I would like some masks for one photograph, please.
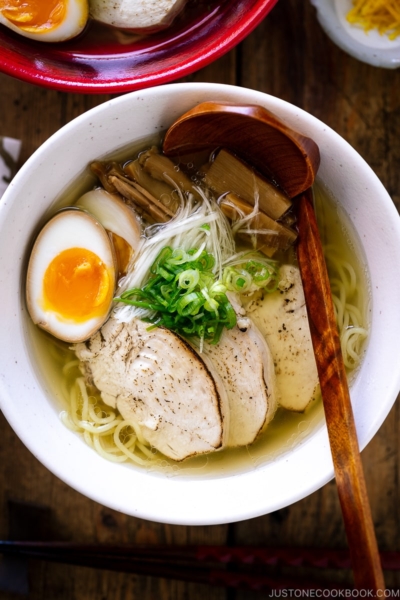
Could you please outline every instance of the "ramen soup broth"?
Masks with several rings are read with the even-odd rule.
[[[324,424],[323,406],[320,399],[313,400],[304,412],[298,413],[279,408],[272,421],[250,446],[224,449],[208,454],[190,458],[178,463],[164,457],[158,453],[154,453],[154,459],[145,468],[127,462],[128,468],[142,468],[168,476],[184,476],[209,477],[235,474],[264,465],[299,445]],[[323,245],[334,251],[335,256],[350,263],[357,275],[357,286],[354,295],[349,300],[361,311],[364,326],[368,329],[370,313],[370,299],[368,275],[357,234],[346,215],[322,184],[318,182],[314,185],[315,195],[315,206]],[[37,366],[36,371],[48,400],[58,412],[69,410],[69,390],[75,378],[82,375],[77,367],[79,363],[69,344],[57,340],[34,325],[28,316],[27,321],[27,341]],[[92,186],[94,180],[87,169],[80,180],[67,190],[46,214],[47,218],[61,208],[71,204],[73,198],[76,202],[80,196]],[[123,162],[128,157],[136,156],[139,148],[144,148],[143,141],[133,147],[122,149],[117,155],[113,153],[112,159]],[[296,262],[294,249],[290,249],[281,256],[273,257],[286,262]],[[338,277],[334,263],[328,261],[330,280]],[[349,384],[356,378],[358,367],[349,372]],[[159,139],[146,140],[146,148]],[[103,405],[98,392],[99,405]],[[361,351],[365,352],[365,341]]]

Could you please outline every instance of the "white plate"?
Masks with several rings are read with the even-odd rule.
[[[400,37],[394,40],[390,40],[387,35],[380,35],[376,30],[372,30],[367,33],[362,28],[352,25],[347,21],[346,16],[348,12],[352,7],[352,0],[311,0],[311,3],[316,7],[318,20],[329,37],[341,48],[347,53],[364,62],[375,66],[394,69],[400,67]]]

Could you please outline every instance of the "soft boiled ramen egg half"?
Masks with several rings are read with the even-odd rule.
[[[14,31],[28,38],[49,42],[56,42],[69,39],[81,33],[87,22],[89,14],[88,0],[23,0],[0,0],[0,23],[8,27]]]
[[[98,330],[107,318],[111,307],[116,283],[114,252],[108,236],[102,225],[91,215],[78,209],[69,209],[59,213],[50,220],[41,231],[34,245],[28,266],[27,281],[27,306],[33,322],[60,339],[69,342],[80,342],[87,339]]]

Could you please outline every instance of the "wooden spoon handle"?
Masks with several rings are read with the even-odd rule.
[[[327,270],[324,258],[312,200],[312,194],[309,190],[299,196],[296,202],[299,235],[297,253],[304,290],[312,339],[319,377],[339,497],[341,504],[354,575],[356,589],[384,590],[385,587],[359,450],[355,425],[336,321]]]

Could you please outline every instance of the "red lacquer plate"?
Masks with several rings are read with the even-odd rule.
[[[168,82],[189,74],[222,56],[247,36],[273,8],[278,0],[191,0],[169,28],[151,35],[140,36],[91,22],[83,34],[71,41],[53,44],[29,40],[0,25],[0,70],[16,78],[49,88],[65,91],[87,93],[122,93]]]

